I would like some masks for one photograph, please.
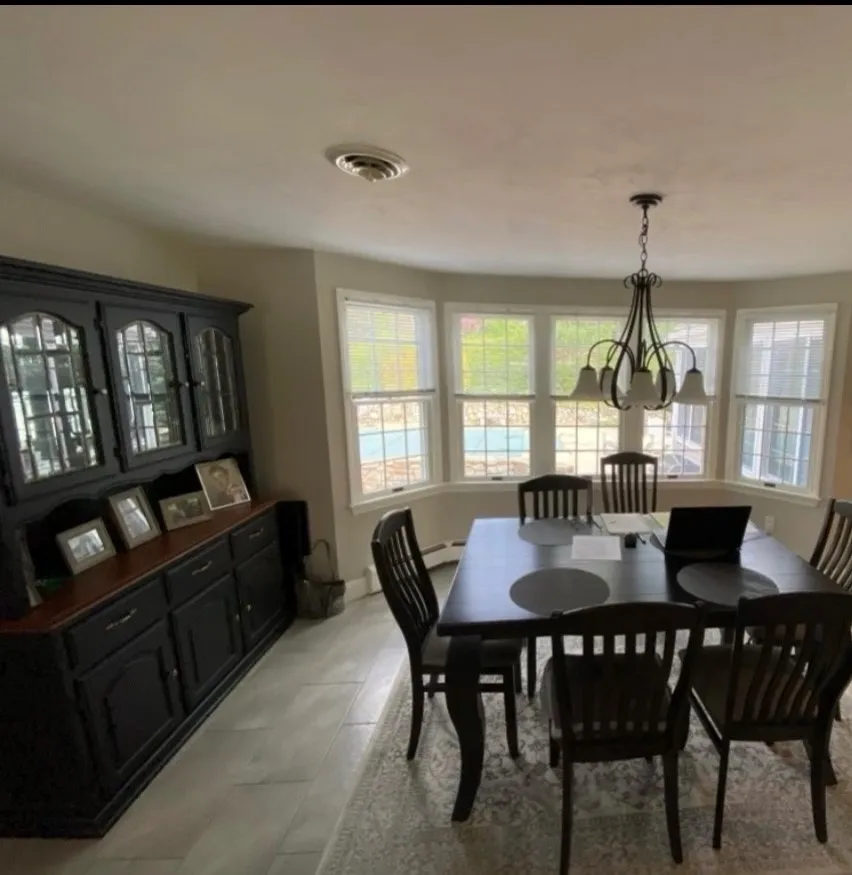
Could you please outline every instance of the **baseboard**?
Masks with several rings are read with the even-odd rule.
[[[464,541],[451,541],[436,544],[422,550],[425,565],[429,570],[446,564],[459,561],[464,547]],[[347,581],[345,599],[346,603],[380,592],[381,588],[377,576],[375,566],[371,565],[365,571],[365,576]]]

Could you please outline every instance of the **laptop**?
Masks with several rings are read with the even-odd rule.
[[[685,558],[704,559],[721,559],[738,553],[742,545],[752,508],[747,506],[674,507],[670,513],[667,527],[655,525],[654,536],[666,554]]]

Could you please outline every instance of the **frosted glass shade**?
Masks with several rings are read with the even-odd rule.
[[[705,404],[708,400],[705,390],[703,375],[698,369],[692,368],[685,375],[680,391],[676,394],[675,399],[679,404]]]
[[[658,406],[660,402],[660,396],[654,384],[653,376],[648,369],[643,368],[634,372],[631,384],[625,397],[625,404],[629,406]]]
[[[600,392],[604,399],[611,399],[612,386],[614,375],[614,368],[606,366],[601,369],[599,381],[600,385]]]
[[[581,368],[576,385],[569,398],[574,401],[602,401],[602,395],[598,380],[597,373],[594,367],[588,365]]]

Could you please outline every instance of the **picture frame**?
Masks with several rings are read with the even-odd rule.
[[[214,511],[250,502],[251,498],[235,458],[227,458],[214,461],[195,464],[197,474],[211,511]]]
[[[72,574],[75,575],[92,567],[116,555],[116,551],[102,518],[98,518],[58,534],[57,543]]]
[[[109,497],[109,503],[112,514],[121,534],[123,540],[128,550],[147,542],[161,535],[161,531],[142,487],[138,486]]]
[[[211,513],[204,491],[198,491],[176,496],[160,501],[160,509],[166,529],[170,531],[211,519]]]

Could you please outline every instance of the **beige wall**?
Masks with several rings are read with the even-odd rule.
[[[192,291],[196,289],[196,270],[189,248],[163,234],[78,205],[0,181],[0,254]]]
[[[249,414],[258,479],[263,495],[305,499],[310,507],[311,538],[336,541],[332,474],[328,446],[330,426],[326,419],[314,258],[310,250],[296,250],[211,246],[197,249],[200,291],[250,302],[254,308],[241,318],[240,330],[249,402]]]

